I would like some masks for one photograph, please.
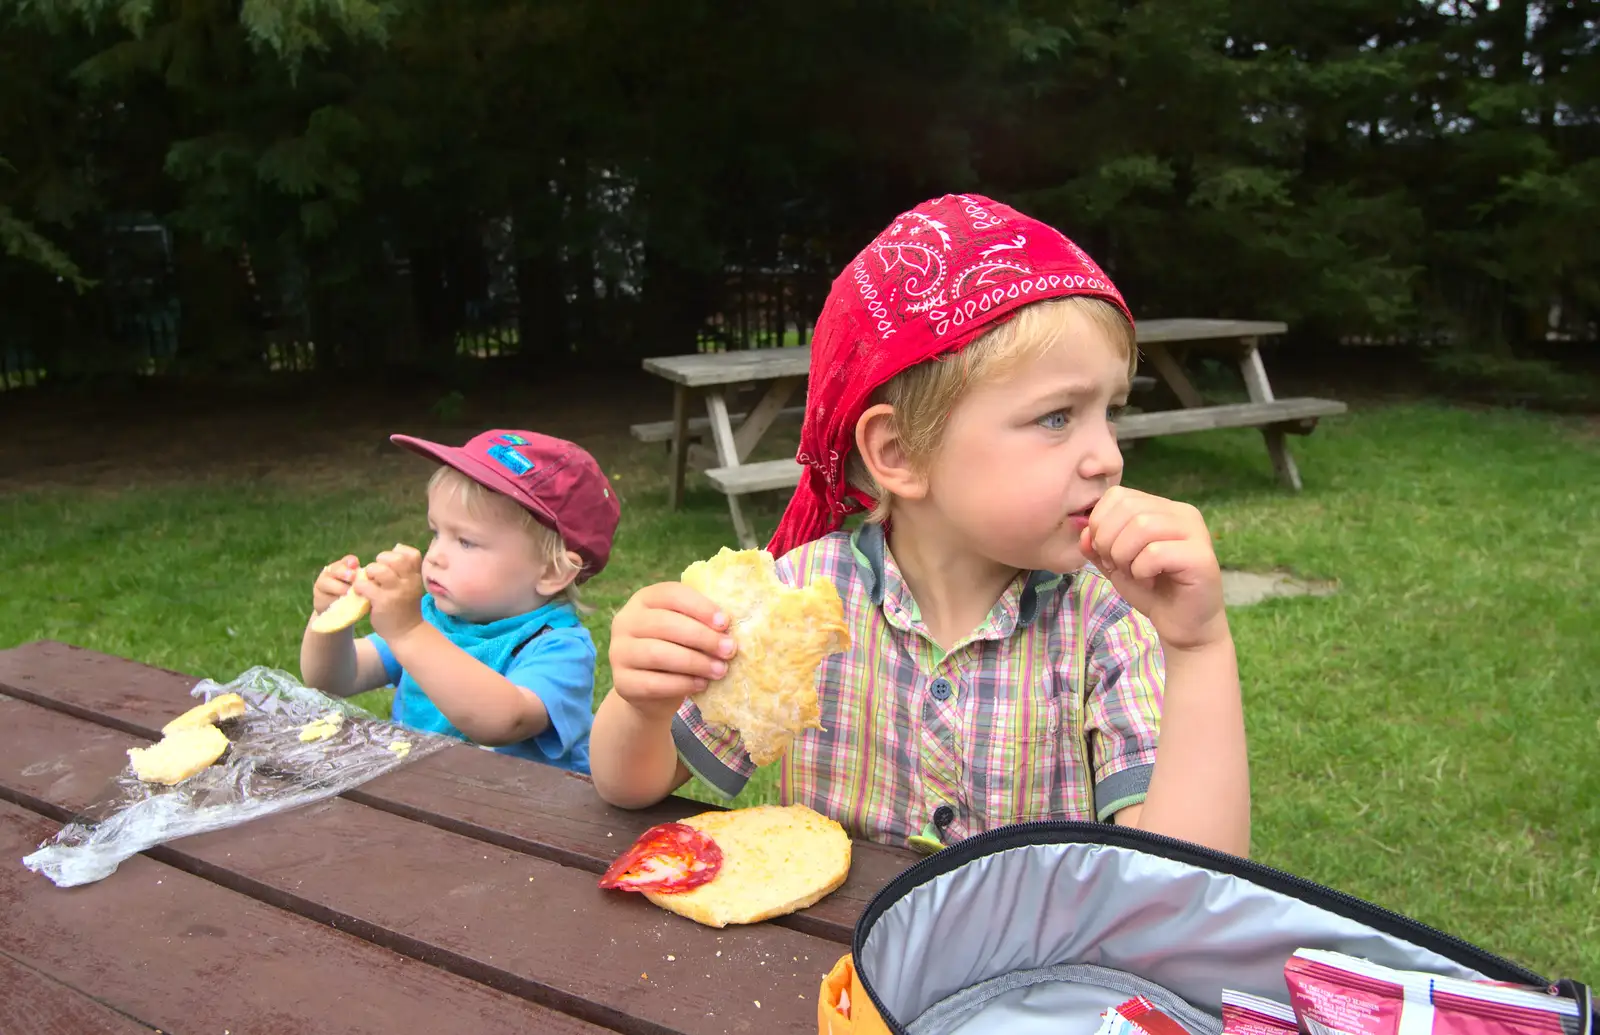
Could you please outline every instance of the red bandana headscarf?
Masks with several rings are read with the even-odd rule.
[[[1021,305],[1055,297],[1086,295],[1105,299],[1134,320],[1119,292],[1096,263],[1062,233],[1005,205],[977,195],[949,195],[921,204],[898,217],[836,277],[815,328],[808,382],[808,398],[797,459],[804,467],[801,480],[767,549],[776,557],[839,528],[845,516],[873,505],[870,495],[845,483],[845,459],[854,447],[855,427],[873,392],[905,369],[937,355],[954,352],[1008,318]]]

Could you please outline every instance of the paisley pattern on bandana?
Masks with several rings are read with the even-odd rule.
[[[870,506],[869,497],[844,483],[844,461],[854,444],[854,426],[874,390],[915,363],[957,350],[1029,302],[1081,294],[1105,299],[1134,321],[1125,301],[1098,264],[1063,233],[1010,207],[979,195],[959,194],[932,199],[896,217],[836,278],[817,322],[810,365],[807,406],[797,461],[807,469],[768,548],[776,557],[839,527],[845,515]]]
[[[1117,291],[1090,257],[1056,230],[1040,224],[1029,230],[1016,231],[972,196],[960,195],[960,218],[947,221],[915,210],[898,218],[851,263],[850,274],[873,321],[873,330],[886,342],[907,322],[925,317],[934,336],[940,336],[992,311],[995,306],[1037,295],[1049,297],[1065,293],[1102,293],[1116,296]],[[1077,258],[1083,272],[1069,274],[1051,273],[1038,277],[1030,257],[1029,234],[1048,234],[1052,245],[1065,248]]]

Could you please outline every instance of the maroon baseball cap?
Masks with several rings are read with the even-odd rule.
[[[582,557],[586,569],[576,578],[579,583],[600,572],[608,561],[620,513],[620,503],[601,467],[587,451],[568,441],[528,431],[497,429],[478,434],[459,448],[404,435],[390,435],[393,443],[453,468],[482,485],[517,502],[560,535],[568,547]]]

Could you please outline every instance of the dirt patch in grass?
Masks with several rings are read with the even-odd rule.
[[[195,385],[189,392],[172,385],[100,397],[15,393],[0,414],[0,492],[58,486],[112,489],[177,481],[288,479],[319,485],[404,471],[417,461],[388,442],[389,434],[401,432],[458,441],[489,427],[527,427],[578,441],[603,461],[627,450],[629,424],[671,416],[671,389],[657,378],[568,374],[558,384],[534,385],[512,382],[469,389],[454,397],[449,390],[427,385],[341,390],[311,385],[227,397]]]
[[[1300,579],[1283,572],[1263,572],[1224,570],[1222,574],[1224,599],[1228,607],[1250,606],[1275,597],[1306,596],[1328,596],[1337,591],[1333,582]]]

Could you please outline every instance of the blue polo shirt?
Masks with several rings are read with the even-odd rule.
[[[539,698],[550,718],[546,731],[520,742],[485,749],[589,774],[589,737],[593,719],[593,689],[597,652],[591,636],[570,605],[554,601],[534,611],[487,623],[470,622],[441,612],[429,593],[422,599],[422,617],[466,653]],[[390,684],[396,687],[391,720],[407,727],[468,740],[437,707],[418,684],[402,668],[381,636],[370,633],[367,638],[376,648]]]

